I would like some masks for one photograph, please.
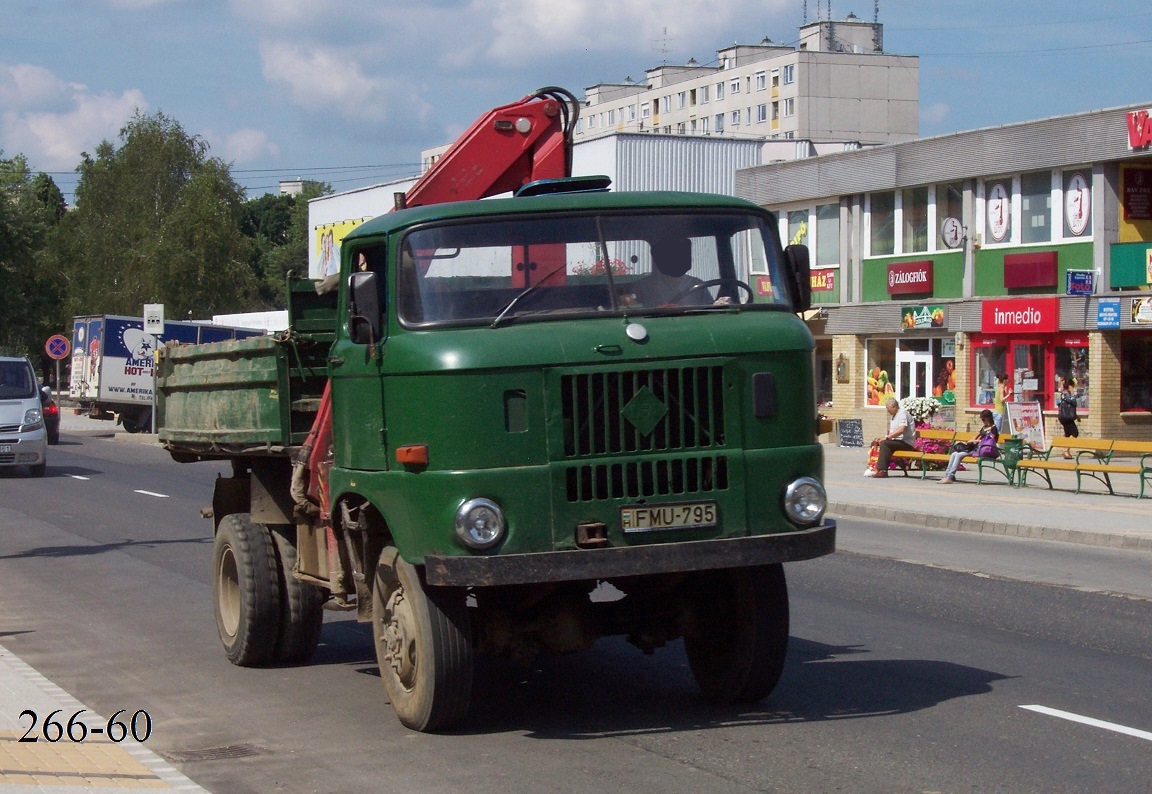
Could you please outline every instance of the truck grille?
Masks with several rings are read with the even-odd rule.
[[[561,378],[561,404],[564,432],[563,451],[564,457],[602,456],[617,453],[650,452],[715,448],[725,444],[723,370],[719,365],[615,372],[597,372],[566,375]]]
[[[728,463],[726,455],[689,457],[685,458],[633,461],[568,467],[565,471],[567,500],[572,503],[598,500],[695,494],[726,490],[728,486]]]

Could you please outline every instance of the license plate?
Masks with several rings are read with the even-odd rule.
[[[10,454],[12,451],[12,446],[8,444],[0,445],[0,454]]]
[[[691,503],[667,504],[644,506],[631,506],[621,508],[621,526],[625,533],[712,527],[717,524],[717,506],[715,502],[693,502]]]

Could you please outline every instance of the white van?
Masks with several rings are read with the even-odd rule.
[[[46,470],[48,440],[42,413],[42,405],[35,372],[27,358],[0,357],[0,468],[15,466],[28,466],[33,476],[42,477]]]

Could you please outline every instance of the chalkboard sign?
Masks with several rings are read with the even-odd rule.
[[[840,419],[837,421],[838,443],[840,447],[864,447],[862,420],[858,419]]]

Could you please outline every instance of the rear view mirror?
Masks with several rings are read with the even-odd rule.
[[[801,313],[807,311],[811,308],[811,281],[809,252],[807,246],[795,244],[787,246],[784,252],[786,261],[790,271],[795,289],[796,300],[795,313]]]
[[[348,319],[351,340],[358,344],[375,344],[382,336],[382,321],[376,273],[372,272],[358,271],[349,276]]]

